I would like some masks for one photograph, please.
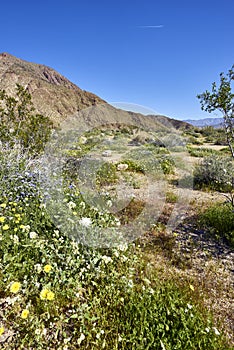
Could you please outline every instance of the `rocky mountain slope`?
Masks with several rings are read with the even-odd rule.
[[[99,103],[106,103],[101,98],[91,93],[81,89],[53,69],[44,65],[32,63],[19,59],[7,53],[2,53],[0,56],[0,89],[5,89],[8,93],[13,94],[15,90],[16,83],[26,87],[32,96],[33,103],[38,113],[51,117],[50,118],[55,122],[60,122],[65,117],[85,108]]]
[[[119,110],[109,105],[99,97],[91,93],[81,89],[76,85],[60,74],[53,69],[44,65],[28,62],[13,56],[7,53],[0,53],[0,89],[5,89],[8,94],[14,94],[15,88],[17,83],[28,89],[32,96],[32,100],[37,112],[49,117],[53,121],[56,126],[70,116],[77,116],[80,123],[85,119],[85,123],[99,125],[103,122],[114,123],[136,124],[143,127],[151,128],[157,124],[162,124],[171,125],[177,129],[181,128],[188,128],[189,124],[185,122],[172,119],[162,116],[144,116],[139,113],[129,112]],[[88,109],[88,113],[83,114],[79,112]],[[88,108],[97,105],[102,106],[99,108]]]

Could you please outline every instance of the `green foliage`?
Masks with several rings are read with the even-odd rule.
[[[204,93],[197,95],[197,96],[200,101],[201,105],[201,109],[206,111],[210,113],[217,110],[223,114],[225,131],[229,148],[233,158],[234,156],[234,151],[233,147],[234,143],[233,122],[234,103],[233,105],[234,98],[234,94],[232,91],[232,82],[234,79],[234,64],[225,76],[223,72],[220,75],[220,84],[218,88],[215,82],[212,85],[212,90],[210,93],[207,89]]]
[[[233,181],[234,165],[232,159],[229,158],[214,156],[205,157],[199,165],[197,165],[194,171],[194,184],[196,189],[203,188],[207,188],[223,192],[227,192],[231,190],[233,185]]]
[[[52,127],[52,122],[46,117],[35,113],[35,110],[33,106],[29,92],[17,83],[16,88],[16,98],[8,95],[5,90],[0,90],[0,140],[4,143],[8,143],[11,147],[16,143],[21,144],[19,145],[34,154],[40,153],[44,148],[45,143],[49,139]]]
[[[234,247],[234,216],[233,207],[230,203],[222,204],[218,203],[213,205],[208,208],[201,214],[199,222],[201,226],[208,227],[213,235],[218,238],[222,239],[229,244]]]

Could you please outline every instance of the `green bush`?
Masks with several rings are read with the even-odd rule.
[[[201,163],[195,167],[194,174],[194,185],[196,189],[207,188],[223,192],[227,192],[231,190],[233,185],[234,164],[232,159],[226,157],[210,156],[203,159]]]
[[[218,203],[218,204],[213,205],[208,208],[201,214],[199,222],[200,222],[200,225],[210,228],[212,234],[219,238],[223,239],[226,242],[232,246],[234,246],[234,217],[233,206],[230,204],[222,204]]]

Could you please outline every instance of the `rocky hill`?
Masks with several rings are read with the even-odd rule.
[[[44,65],[32,63],[19,59],[7,53],[2,53],[0,56],[0,89],[5,89],[8,93],[13,94],[15,90],[16,83],[26,87],[32,96],[33,103],[37,111],[42,114],[48,116],[55,122],[59,122],[65,118],[65,117],[85,108],[100,103],[106,103],[101,98],[91,93],[81,89],[53,69]]]
[[[32,96],[32,100],[37,112],[49,117],[57,125],[64,121],[67,117],[76,115],[82,125],[82,118],[86,119],[85,124],[88,121],[91,126],[95,120],[95,125],[100,125],[101,121],[112,123],[116,122],[128,124],[137,123],[139,126],[151,128],[158,123],[161,124],[172,125],[177,129],[190,127],[188,123],[168,118],[164,116],[144,116],[139,113],[129,112],[119,110],[109,105],[99,97],[89,92],[83,90],[53,69],[44,65],[28,62],[13,56],[7,53],[0,53],[0,89],[5,89],[8,94],[14,94],[15,88],[17,83],[26,88]],[[98,110],[91,108],[89,112],[85,115],[79,112],[93,106],[102,105]]]

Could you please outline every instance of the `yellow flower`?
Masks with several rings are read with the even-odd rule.
[[[40,297],[43,301],[44,300],[47,298],[47,293],[48,295],[49,290],[45,288],[46,289],[43,289],[40,293]]]
[[[3,223],[5,221],[5,217],[1,216],[0,219],[0,223]]]
[[[47,294],[47,300],[51,300],[50,301],[54,299],[54,293],[51,291],[50,290]]]
[[[4,332],[5,330],[3,326],[1,326],[0,329],[0,337]]]
[[[46,288],[42,290],[40,294],[40,298],[43,300],[48,299],[46,300],[50,300],[50,301],[54,299],[54,293],[48,289]]]
[[[6,208],[6,203],[2,203],[1,205],[0,203],[0,207],[5,208]]]
[[[4,230],[8,230],[10,228],[8,224],[6,224],[1,228]]]
[[[49,273],[51,271],[52,267],[51,265],[45,265],[44,267],[44,271],[47,273]]]
[[[29,314],[29,310],[25,309],[24,309],[21,314],[21,318],[23,319],[27,319],[27,318]]]
[[[195,290],[193,285],[190,284],[189,286],[192,291],[194,291]]]
[[[12,293],[17,293],[21,287],[21,286],[20,282],[15,282],[11,285],[10,290]]]

